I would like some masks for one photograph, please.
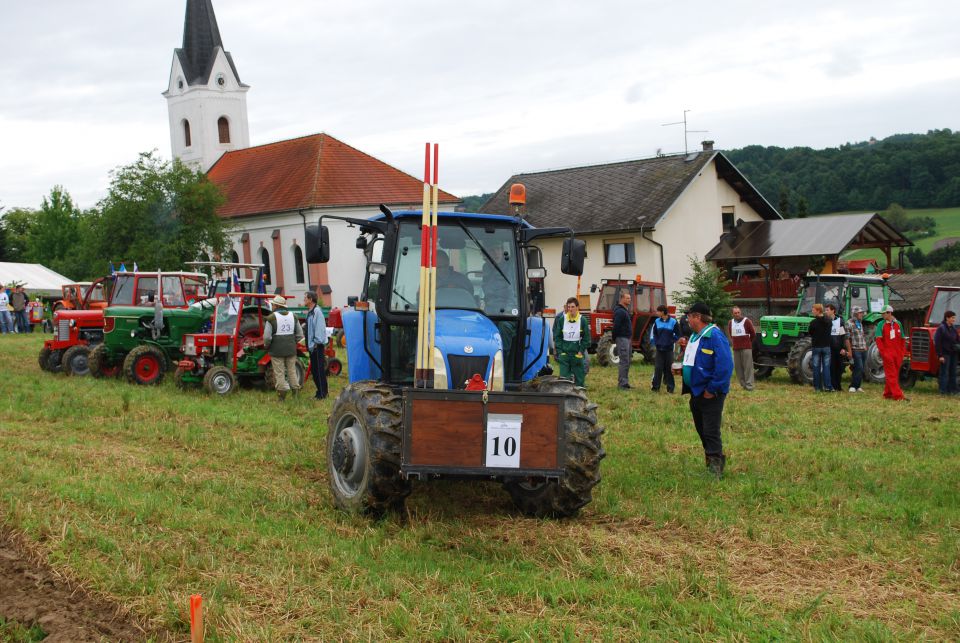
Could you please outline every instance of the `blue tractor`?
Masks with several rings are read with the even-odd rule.
[[[402,507],[413,480],[451,478],[502,481],[518,509],[532,516],[570,517],[592,500],[592,489],[600,480],[602,445],[595,404],[590,403],[582,387],[548,373],[549,327],[543,313],[542,281],[546,275],[540,250],[530,242],[543,236],[569,235],[563,240],[562,273],[581,275],[586,245],[567,228],[535,229],[518,216],[438,212],[433,382],[425,385],[415,378],[418,325],[424,322],[419,306],[421,247],[424,237],[421,212],[393,212],[381,205],[383,214],[371,219],[322,217],[318,225],[307,227],[307,250],[310,263],[330,261],[329,234],[323,219],[339,219],[359,228],[358,248],[366,254],[366,271],[360,297],[343,314],[350,383],[335,400],[326,437],[329,484],[336,506],[346,511],[377,514]]]

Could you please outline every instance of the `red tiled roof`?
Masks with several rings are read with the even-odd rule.
[[[423,202],[423,181],[397,169],[326,134],[322,133],[244,149],[226,152],[208,171],[207,178],[220,187],[227,200],[217,213],[226,218],[316,207],[376,205],[381,204],[414,204]],[[459,198],[442,190],[438,193],[440,202],[459,202]]]

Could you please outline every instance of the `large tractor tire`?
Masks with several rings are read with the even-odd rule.
[[[264,373],[264,386],[266,390],[271,391],[276,390],[276,380],[273,368],[272,363],[267,363]],[[302,389],[304,385],[306,377],[306,369],[298,359],[296,365],[296,370],[299,384],[298,387]]]
[[[118,376],[120,371],[120,365],[109,363],[106,347],[101,343],[92,349],[88,356],[88,365],[92,376],[96,378],[114,378]]]
[[[596,355],[598,364],[605,367],[619,364],[619,356],[616,350],[616,345],[612,337],[612,332],[608,331],[599,338],[596,350]]]
[[[756,381],[759,381],[767,379],[771,376],[773,372],[775,367],[767,365],[762,366],[758,366],[754,365],[754,377]]]
[[[793,382],[802,385],[812,385],[813,381],[812,356],[812,340],[808,337],[801,337],[792,346],[788,355],[787,363],[790,376]]]
[[[156,385],[161,382],[166,370],[166,358],[161,350],[151,345],[140,345],[128,353],[124,360],[122,369],[128,380],[132,383],[140,385]]]
[[[48,370],[47,365],[52,350],[45,346],[40,349],[38,357],[38,363],[40,368],[45,371]]]
[[[210,368],[204,376],[203,381],[203,387],[209,393],[224,396],[231,394],[236,388],[236,379],[231,370],[223,366],[218,365]]]
[[[45,370],[54,373],[59,373],[62,371],[63,363],[62,359],[63,357],[63,350],[52,350],[47,353],[45,364]]]
[[[63,359],[63,371],[69,376],[86,376],[90,375],[89,357],[90,350],[88,346],[84,345],[77,345],[71,347],[64,352]]]
[[[885,384],[885,376],[882,359],[877,344],[874,342],[869,345],[865,356],[864,365],[864,378],[868,381],[875,384]]]
[[[504,486],[515,504],[524,514],[537,517],[568,517],[576,515],[580,509],[592,501],[592,489],[601,481],[600,462],[606,455],[599,438],[605,430],[597,424],[596,405],[589,402],[583,390],[577,387],[571,382],[550,376],[535,379],[524,385],[524,390],[539,393],[559,393],[565,395],[563,420],[566,433],[566,450],[561,457],[561,464],[565,472],[559,481],[516,479],[505,481]]]
[[[649,364],[654,364],[656,359],[656,347],[650,342],[649,335],[646,333],[644,337],[641,341],[640,352],[645,362]]]
[[[385,385],[374,381],[361,381],[348,385],[338,396],[328,420],[327,451],[327,463],[329,483],[335,505],[342,510],[355,513],[381,514],[390,509],[400,509],[411,490],[410,482],[402,478],[400,473],[403,407],[402,398]]]

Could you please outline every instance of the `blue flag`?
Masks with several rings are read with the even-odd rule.
[[[109,274],[111,278],[114,277],[115,273],[115,269],[113,264],[112,261],[109,264]]]
[[[119,270],[119,272],[127,272],[126,268],[124,263],[121,263]]]
[[[133,272],[138,272],[138,267],[136,262],[134,262],[133,268]]]

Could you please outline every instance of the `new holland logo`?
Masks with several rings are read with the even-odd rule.
[[[464,349],[464,353],[468,354],[472,354],[474,349],[471,345],[465,345],[463,351]]]

